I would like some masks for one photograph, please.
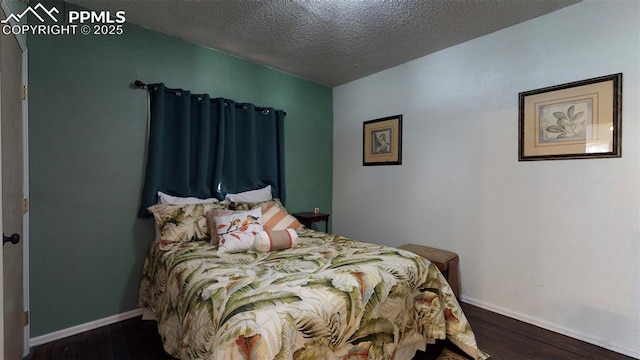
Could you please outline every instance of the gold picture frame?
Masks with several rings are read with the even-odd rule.
[[[622,73],[599,77],[519,93],[519,161],[601,158],[621,157],[622,80]]]
[[[402,114],[363,122],[363,166],[382,165],[400,165],[402,162]]]

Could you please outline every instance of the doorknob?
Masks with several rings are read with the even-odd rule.
[[[9,242],[13,244],[17,244],[20,240],[20,235],[16,233],[15,233],[8,237],[3,234],[3,244]]]

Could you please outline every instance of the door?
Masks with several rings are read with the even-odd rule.
[[[5,235],[9,237],[14,234],[23,237],[23,161],[22,106],[22,52],[17,40],[13,35],[6,35],[2,32],[0,39],[0,137],[2,170],[1,174],[2,190],[2,229]],[[3,243],[3,281],[4,359],[22,359],[24,347],[24,331],[25,323],[24,316],[23,281],[23,241],[19,241],[16,245],[10,242]],[[1,18],[5,20],[5,15],[2,11]]]

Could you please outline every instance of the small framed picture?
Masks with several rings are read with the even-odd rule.
[[[519,161],[600,158],[621,157],[622,82],[622,73],[615,74],[519,93]]]
[[[363,122],[363,166],[380,165],[400,165],[402,161],[402,114]]]

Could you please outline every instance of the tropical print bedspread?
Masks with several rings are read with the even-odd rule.
[[[164,251],[154,242],[145,261],[139,301],[139,306],[152,308],[158,321],[158,329],[167,352],[181,359],[310,359],[411,359],[416,349],[426,343],[447,337],[471,356],[478,359],[486,357],[477,348],[474,335],[448,284],[435,266],[415,254],[394,248],[376,245],[306,229],[298,230],[301,242],[296,248],[266,253],[252,252],[217,255],[216,247],[204,242],[177,243]]]

